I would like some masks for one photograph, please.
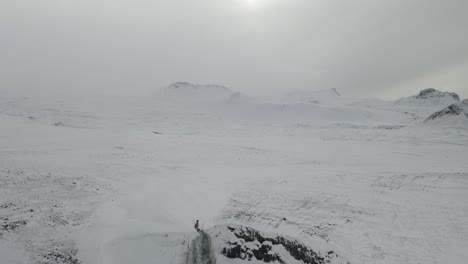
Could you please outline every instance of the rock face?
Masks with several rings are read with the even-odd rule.
[[[299,263],[314,264],[320,264],[331,263],[332,259],[339,256],[333,251],[328,251],[325,255],[321,255],[300,242],[296,240],[276,235],[267,235],[249,227],[239,226],[227,226],[228,230],[237,238],[234,240],[227,241],[227,245],[223,248],[221,253],[228,258],[246,260],[250,261],[254,259],[268,263],[274,262],[279,263],[288,263],[288,259],[296,259]],[[285,256],[284,250],[279,250],[279,248],[284,248],[289,256]]]
[[[434,113],[428,117],[425,121],[426,122],[432,120],[440,119],[445,117],[448,116],[457,116],[464,115],[464,117],[468,118],[468,99],[466,99],[458,103],[453,104],[441,110]]]
[[[444,92],[437,90],[433,88],[426,88],[428,89],[421,90],[419,94],[412,97],[419,99],[436,98],[450,97],[458,101],[460,100],[458,95],[456,93],[450,92]]]

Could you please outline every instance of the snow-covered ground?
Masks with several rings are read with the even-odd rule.
[[[53,97],[49,95],[27,97],[11,94],[0,98],[0,263],[84,263],[172,263],[176,264],[221,263],[375,263],[466,263],[468,242],[468,128],[465,114],[438,117],[437,122],[424,122],[430,115],[454,104],[461,105],[452,94],[429,91],[393,102],[344,97],[336,90],[313,93],[289,93],[282,103],[261,101],[220,86],[179,83],[162,90],[162,92],[130,97]],[[204,231],[198,235],[193,226],[198,218]]]

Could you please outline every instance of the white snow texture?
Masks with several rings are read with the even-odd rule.
[[[353,263],[392,264],[442,263],[465,264],[468,258],[468,102],[451,93],[427,89],[418,94],[393,101],[348,97],[337,89],[292,92],[270,101],[252,97],[219,85],[196,85],[185,82],[178,82],[149,94],[78,96],[25,95],[12,92],[0,96],[0,264],[96,264],[159,263],[163,264],[318,263]],[[194,228],[196,219],[201,224],[199,233]]]

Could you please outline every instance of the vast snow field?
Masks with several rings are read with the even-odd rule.
[[[198,263],[392,263],[466,263],[468,256],[468,123],[468,113],[461,101],[449,94],[430,93],[389,102],[373,99],[347,98],[333,92],[295,93],[267,102],[244,95],[219,86],[196,86],[179,82],[159,92],[140,96],[52,97],[48,95],[28,97],[10,94],[0,98],[0,263],[84,264],[151,263],[193,264]],[[462,112],[427,120],[430,115],[454,103],[460,105]],[[193,226],[198,218],[203,231],[198,234]]]

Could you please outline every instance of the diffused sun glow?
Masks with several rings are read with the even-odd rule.
[[[247,7],[252,8],[257,8],[265,1],[263,0],[243,0],[244,2],[247,6]]]

